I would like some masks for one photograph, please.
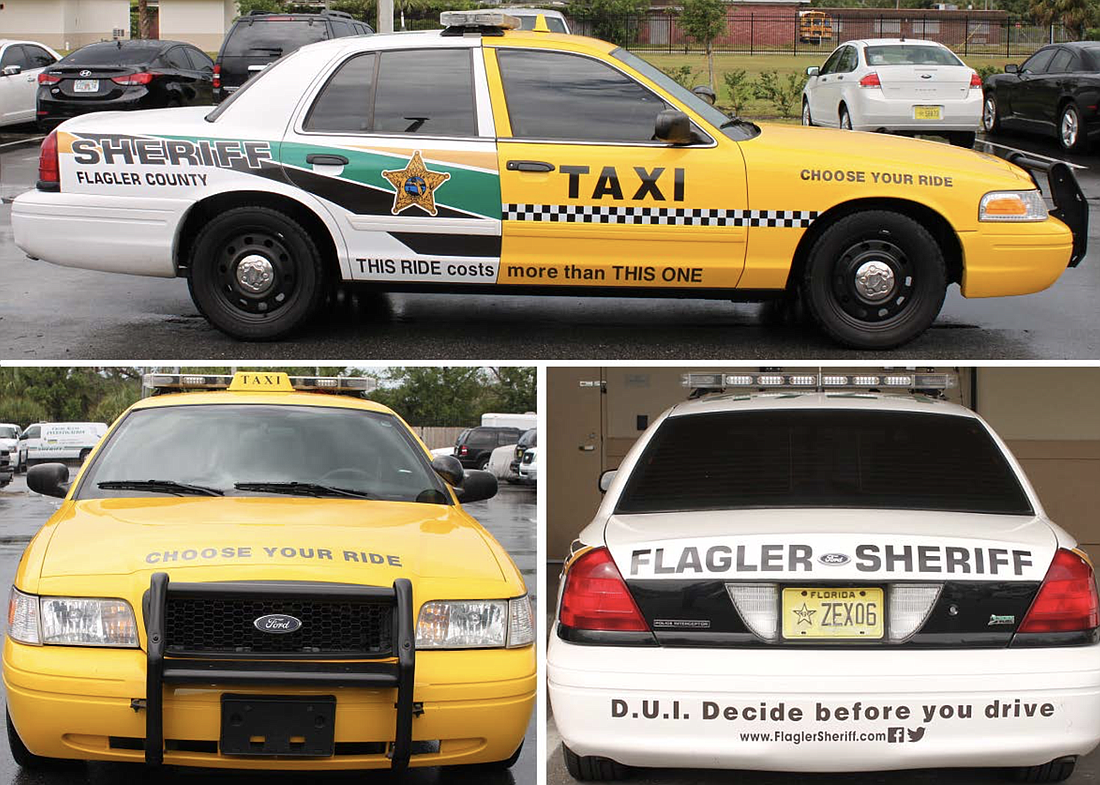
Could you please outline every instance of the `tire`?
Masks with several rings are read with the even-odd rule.
[[[972,132],[952,132],[948,134],[948,139],[951,145],[966,148],[972,148],[976,139],[976,133]]]
[[[1070,757],[1060,758],[1042,765],[1029,767],[1023,767],[1012,770],[1013,777],[1016,781],[1030,783],[1049,783],[1062,782],[1071,776],[1075,768],[1076,758],[1071,756]]]
[[[78,762],[62,759],[57,759],[39,756],[30,752],[19,736],[10,717],[10,713],[6,709],[6,725],[10,752],[17,765],[24,769],[33,770],[56,768],[68,765],[76,765]]]
[[[846,106],[842,104],[839,110],[839,127],[844,130],[853,130],[850,114]]]
[[[282,338],[301,326],[316,313],[326,294],[326,275],[321,253],[307,231],[290,216],[271,208],[247,206],[229,210],[210,221],[196,237],[190,258],[189,288],[195,305],[213,325],[230,336],[241,340],[268,341]],[[241,264],[252,263],[255,287],[250,289],[241,277]]]
[[[810,127],[814,126],[808,101],[803,98],[802,113],[802,125],[805,126]]]
[[[477,469],[481,471],[486,471],[491,459],[487,456],[480,459],[477,464]]]
[[[1081,119],[1081,114],[1075,103],[1070,102],[1063,107],[1059,115],[1058,136],[1061,147],[1064,151],[1081,153],[1086,152],[1087,144],[1087,137]]]
[[[80,451],[79,456],[79,460],[82,465],[86,460],[91,451],[90,449],[85,449]]]
[[[593,756],[579,756],[569,749],[566,745],[562,744],[563,757],[569,774],[575,779],[583,781],[608,781],[624,779],[628,774],[628,769],[617,762],[606,758]]]
[[[998,110],[995,95],[989,94],[985,96],[983,104],[982,126],[986,133],[998,133],[1001,129],[1001,121]]]
[[[802,299],[815,323],[833,339],[847,347],[861,349],[884,349],[896,347],[913,340],[930,326],[942,307],[947,285],[945,264],[942,251],[933,236],[912,218],[896,212],[880,210],[859,212],[837,220],[820,235],[810,249],[801,284]],[[862,285],[857,274],[861,269],[864,273]]]

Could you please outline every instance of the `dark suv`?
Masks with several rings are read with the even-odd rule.
[[[253,75],[261,71],[273,62],[305,45],[334,38],[373,33],[373,29],[363,22],[357,21],[349,13],[327,10],[319,13],[275,13],[255,11],[236,20],[225,37],[214,66],[214,102],[219,103],[242,85]]]
[[[521,434],[519,428],[480,426],[465,430],[459,436],[454,447],[454,454],[460,461],[464,468],[485,469],[489,462],[490,456],[493,450],[500,446],[516,444]]]

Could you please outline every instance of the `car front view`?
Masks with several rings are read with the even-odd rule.
[[[65,500],[24,552],[12,586],[3,659],[9,741],[18,764],[35,767],[56,759],[134,761],[228,768],[355,769],[474,764],[504,769],[516,762],[535,700],[535,662],[531,607],[521,575],[502,547],[459,504],[495,495],[496,480],[482,472],[464,472],[451,455],[434,458],[397,414],[362,397],[367,379],[301,378],[266,372],[223,376],[153,375],[145,383],[157,392],[199,391],[146,397],[121,416],[70,485],[64,464],[41,464],[28,471],[28,487]]]
[[[830,772],[969,767],[1011,768],[1027,782],[1060,782],[1100,740],[1100,617],[1092,565],[1070,536],[1047,518],[1032,487],[1005,445],[976,413],[936,397],[953,377],[938,374],[810,375],[688,374],[696,399],[666,411],[637,442],[616,473],[600,479],[607,493],[593,523],[582,531],[566,563],[548,658],[549,693],[568,771],[577,779],[614,779],[631,766]],[[912,395],[871,391],[889,386],[912,389]]]

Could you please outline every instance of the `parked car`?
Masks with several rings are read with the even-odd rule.
[[[40,128],[51,128],[68,118],[99,111],[121,111],[212,104],[213,61],[197,47],[177,41],[149,40],[93,43],[70,54],[38,76],[37,117]]]
[[[34,122],[35,118],[38,75],[45,69],[61,59],[60,55],[51,48],[37,42],[0,39],[0,126]]]
[[[1100,114],[1096,108],[1100,91],[1100,42],[1078,42],[1053,45],[1041,48],[1021,65],[1007,64],[1003,74],[994,74],[986,79],[984,87],[983,127],[989,134],[1005,130],[1035,133],[1056,137],[1065,151],[1085,152],[1091,140],[1100,134]]]
[[[12,423],[0,423],[0,449],[7,449],[14,455],[16,451],[21,429],[19,425]]]
[[[20,436],[18,444],[17,471],[23,471],[39,463],[58,461],[83,461],[107,431],[106,423],[88,422],[63,422],[61,423],[38,423],[30,425]]]
[[[525,451],[523,456],[519,464],[519,477],[527,484],[536,484],[538,477],[538,447],[531,447]]]
[[[539,15],[543,16],[548,30],[553,33],[570,34],[570,29],[567,20],[560,11],[538,8],[514,7],[494,9],[519,19],[521,23],[520,30],[534,30]]]
[[[514,456],[511,467],[513,472],[517,478],[521,478],[520,465],[523,460],[525,454],[529,448],[537,446],[537,428],[531,428],[524,432],[517,443],[514,450]]]
[[[219,103],[242,86],[249,78],[283,56],[291,53],[304,45],[335,38],[374,33],[368,24],[355,20],[349,13],[326,10],[319,13],[274,13],[255,11],[236,20],[226,35],[214,65],[214,101]]]
[[[0,447],[0,488],[7,486],[12,481],[14,473],[14,462],[12,459],[12,451],[5,447]]]
[[[486,470],[492,474],[499,480],[511,483],[519,481],[519,476],[513,456],[515,451],[515,444],[501,445],[492,450]]]
[[[462,431],[455,443],[454,454],[460,461],[464,468],[486,469],[489,463],[491,453],[499,446],[516,444],[521,433],[518,428],[480,426]]]
[[[931,41],[895,39],[872,39],[846,42],[835,49],[823,65],[807,68],[808,80],[803,90],[802,123],[856,130],[945,136],[955,145],[971,147],[982,120],[982,83],[979,76],[944,45]]]

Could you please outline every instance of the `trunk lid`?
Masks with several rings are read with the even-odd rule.
[[[132,87],[116,83],[112,80],[143,72],[144,68],[118,65],[90,65],[86,66],[56,66],[47,72],[51,75],[60,77],[60,82],[50,87],[57,88],[66,99],[99,101],[113,99],[119,97]]]
[[[935,66],[885,65],[873,66],[879,77],[883,94],[887,98],[913,101],[919,103],[930,103],[962,100],[968,97],[972,70],[965,66]]]

